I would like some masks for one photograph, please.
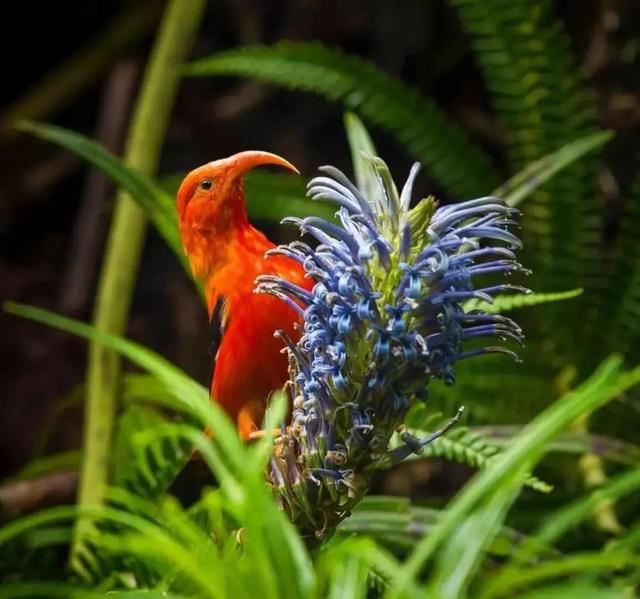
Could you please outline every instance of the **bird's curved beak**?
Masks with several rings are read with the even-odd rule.
[[[298,169],[285,159],[273,153],[261,151],[245,151],[236,154],[228,158],[229,164],[229,171],[235,178],[243,175],[250,170],[258,166],[267,165],[271,165],[280,166],[299,174]]]

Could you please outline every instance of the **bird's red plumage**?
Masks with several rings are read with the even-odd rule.
[[[294,339],[300,335],[293,325],[300,320],[299,315],[289,306],[275,297],[254,293],[256,277],[266,274],[276,275],[310,290],[312,282],[304,277],[304,271],[298,263],[284,256],[265,256],[265,252],[276,246],[248,222],[240,180],[244,164],[237,156],[200,167],[186,177],[178,193],[178,209],[182,241],[195,275],[203,280],[210,315],[219,301],[223,301],[221,313],[223,332],[216,357],[211,389],[212,396],[237,423],[241,437],[246,439],[260,426],[269,394],[283,386],[287,379],[287,356],[282,352],[283,342],[274,336],[275,330],[283,330]],[[282,158],[260,153],[266,163],[289,165]],[[211,191],[199,187],[205,179],[214,182]],[[254,155],[252,165],[261,164]]]
[[[273,391],[281,388],[287,379],[287,357],[282,351],[283,341],[273,336],[279,328],[295,339],[300,334],[293,328],[299,317],[292,308],[273,296],[254,293],[254,281],[259,275],[268,274],[278,275],[308,289],[312,283],[304,278],[302,268],[294,261],[282,256],[264,257],[264,251],[274,246],[270,244],[255,243],[259,250],[247,251],[247,234],[264,237],[254,229],[244,235],[245,243],[237,242],[234,260],[213,280],[212,289],[225,298],[223,313],[225,328],[216,359],[211,394],[237,422],[240,434],[244,439],[260,425],[268,396]]]

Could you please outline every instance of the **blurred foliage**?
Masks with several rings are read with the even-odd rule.
[[[158,426],[147,426],[156,417],[143,416],[131,436],[134,443],[142,432],[151,456],[161,439],[180,438],[195,447],[221,484],[185,511],[171,495],[161,494],[153,502],[118,488],[109,492],[109,505],[80,510],[99,525],[89,539],[94,555],[86,565],[88,576],[101,580],[101,589],[136,589],[147,587],[171,596],[252,596],[257,585],[274,597],[322,597],[335,586],[338,596],[366,596],[371,584],[390,597],[414,597],[426,592],[439,597],[483,596],[500,598],[524,587],[541,590],[559,577],[570,575],[572,582],[562,588],[569,597],[580,597],[586,588],[595,593],[603,581],[621,593],[632,586],[639,562],[634,526],[613,545],[567,554],[554,549],[553,544],[586,518],[602,499],[618,499],[638,490],[640,471],[633,467],[598,490],[547,514],[543,524],[526,536],[504,529],[503,523],[517,495],[523,475],[538,463],[560,432],[570,424],[640,382],[640,368],[625,372],[618,356],[605,361],[588,380],[540,414],[519,433],[502,456],[464,487],[441,514],[418,510],[407,520],[407,505],[393,500],[367,502],[351,524],[348,519],[343,533],[310,552],[272,498],[262,477],[272,447],[268,437],[253,445],[243,445],[236,435],[232,424],[208,398],[208,392],[180,370],[146,348],[44,310],[9,304],[4,309],[108,345],[153,375],[165,391],[164,404],[182,413],[197,424],[164,421]],[[78,507],[57,507],[15,521],[0,529],[0,543],[6,553],[30,551],[61,542],[62,535],[40,536],[35,548],[28,535],[70,522],[78,513]],[[56,591],[56,585],[15,583],[4,585],[1,596],[45,596]],[[136,449],[119,458],[134,465],[151,481],[156,474],[149,470],[147,460]],[[265,426],[270,428],[283,416],[283,396],[272,404]],[[200,433],[204,425],[217,432],[209,441]],[[79,585],[64,590],[91,597]],[[488,567],[498,552],[501,567]],[[130,411],[124,419],[130,428],[132,420]],[[592,576],[601,572],[599,584]],[[420,526],[407,526],[415,519]],[[350,555],[347,569],[343,562]]]

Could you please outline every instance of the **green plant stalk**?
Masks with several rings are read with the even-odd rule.
[[[179,78],[178,64],[183,60],[204,8],[204,0],[170,0],[165,10],[153,50],[144,77],[129,132],[125,153],[125,163],[149,175],[156,169]],[[120,376],[120,359],[113,351],[94,343],[90,346],[87,382],[84,433],[84,447],[78,503],[82,507],[100,505],[104,497],[105,487],[109,479],[109,461]],[[143,245],[146,223],[142,211],[126,193],[119,192],[117,199],[99,283],[93,320],[96,327],[105,332],[121,335],[126,324]],[[91,524],[85,520],[79,520],[74,531],[71,556],[71,566],[82,574],[84,569],[79,558],[84,536]]]

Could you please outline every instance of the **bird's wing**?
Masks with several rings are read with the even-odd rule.
[[[208,327],[208,352],[212,359],[212,366],[210,370],[210,378],[207,386],[210,388],[214,373],[215,367],[215,363],[219,347],[223,336],[228,326],[228,316],[226,313],[226,298],[220,295],[217,299],[211,314]]]

